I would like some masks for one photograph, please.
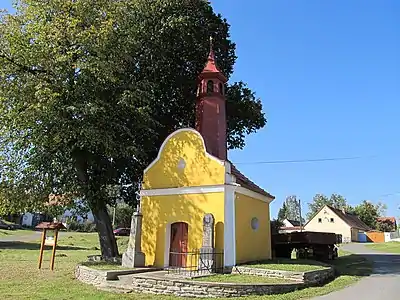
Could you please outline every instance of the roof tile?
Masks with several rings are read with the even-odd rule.
[[[344,212],[341,210],[328,205],[327,206],[345,222],[351,227],[367,231],[371,230],[371,228],[362,221],[355,215],[347,212]]]
[[[260,194],[275,199],[275,197],[257,185],[244,175],[231,163],[231,174],[235,176],[236,180],[236,183],[240,184],[243,187]]]

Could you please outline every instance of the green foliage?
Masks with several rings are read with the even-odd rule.
[[[67,224],[68,228],[67,226],[68,231],[83,232],[96,232],[96,226],[93,222],[87,221],[86,221],[82,223],[78,222],[76,219],[72,218],[68,220]]]
[[[376,229],[383,232],[392,232],[396,231],[396,226],[389,220],[383,220],[381,221],[377,221],[376,225]]]
[[[297,199],[296,195],[287,196],[281,208],[278,213],[278,220],[282,221],[286,219],[290,220],[299,221],[301,220],[301,223],[304,224],[305,222],[304,218],[301,215],[301,211],[300,200]]]
[[[119,227],[126,228],[130,228],[131,224],[132,216],[135,210],[129,205],[124,203],[120,204],[115,205],[117,206],[107,208],[111,219],[113,219],[114,215],[114,207],[115,209],[115,215],[114,226],[115,228]]]
[[[387,206],[381,203],[374,204],[369,201],[365,200],[360,204],[358,205],[353,208],[353,212],[357,215],[360,220],[373,229],[378,229],[377,218],[381,216],[385,211]]]
[[[277,220],[282,221],[286,219],[287,219],[288,211],[288,210],[286,206],[286,201],[284,201],[281,208],[279,209],[278,214]]]
[[[316,194],[313,198],[312,202],[308,204],[308,208],[307,219],[311,219],[323,206],[328,205],[338,209],[345,209],[345,211],[348,207],[347,201],[343,196],[334,193],[329,198],[326,196],[322,194]]]
[[[206,1],[183,2],[178,0],[82,1],[49,0],[38,5],[35,0],[19,1],[16,15],[2,14],[0,21],[0,64],[0,102],[1,122],[0,137],[2,176],[2,190],[8,190],[3,198],[10,199],[8,209],[20,209],[42,201],[50,193],[75,193],[96,204],[100,198],[111,204],[115,199],[107,194],[107,186],[120,186],[120,195],[127,201],[132,201],[144,168],[153,160],[164,138],[178,127],[194,125],[196,78],[204,65],[208,47],[208,36],[214,35],[216,54],[220,67],[229,78],[235,61],[235,45],[229,38],[229,25],[220,15],[216,15]],[[240,82],[227,87],[228,107],[228,139],[230,148],[244,147],[244,134],[249,134],[264,126],[266,122],[260,101],[255,99],[253,92]]]
[[[53,205],[49,206],[45,206],[43,210],[41,210],[44,214],[51,217],[52,218],[57,218],[58,221],[59,219],[60,221],[61,217],[65,211],[65,208],[61,206],[57,205]]]
[[[277,219],[275,220],[271,220],[270,222],[271,234],[275,234],[279,233],[279,228],[283,226],[284,226],[284,225],[281,220]]]
[[[117,252],[106,205],[113,205],[118,197],[135,205],[138,184],[141,180],[143,169],[156,157],[159,147],[168,134],[183,126],[193,126],[196,94],[196,78],[204,66],[209,46],[209,36],[213,36],[218,65],[227,77],[231,76],[236,58],[235,45],[230,39],[228,22],[214,13],[208,1],[154,0],[128,0],[124,1],[92,0],[67,1],[63,0],[22,0],[17,2],[15,15],[0,13],[0,170],[0,208],[10,211],[35,210],[48,200],[48,194],[64,195],[83,199],[92,210],[103,236],[101,242],[108,245],[110,256]],[[261,104],[243,82],[226,86],[228,119],[228,148],[243,148],[244,136],[262,128],[266,123]],[[118,193],[109,192],[117,187]]]

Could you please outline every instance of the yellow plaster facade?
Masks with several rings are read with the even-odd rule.
[[[173,195],[144,197],[142,199],[143,203],[142,210],[143,215],[142,236],[142,250],[146,256],[146,265],[153,265],[159,267],[165,266],[166,262],[165,252],[169,250],[168,226],[173,223],[178,222],[184,222],[188,224],[188,250],[200,249],[202,245],[203,229],[203,216],[207,213],[212,212],[215,218],[215,241],[217,249],[223,249],[223,227],[221,232],[220,228],[224,222],[224,193],[209,193],[207,194]]]
[[[145,170],[141,193],[141,211],[143,215],[141,243],[142,251],[145,255],[146,265],[158,267],[167,267],[169,263],[169,257],[171,233],[171,223],[184,222],[188,224],[188,241],[187,249],[191,251],[202,247],[203,233],[203,218],[205,214],[211,213],[215,219],[214,227],[215,249],[224,252],[224,263],[229,260],[231,265],[247,261],[271,258],[271,244],[269,204],[271,199],[238,186],[230,175],[230,163],[219,159],[207,153],[202,136],[195,130],[190,128],[177,130],[167,138],[161,147],[157,158]],[[258,218],[258,228],[253,230],[250,223],[253,218]]]
[[[203,139],[197,131],[188,129],[178,130],[167,138],[161,147],[158,157],[144,172],[143,189],[156,189],[201,186],[224,184],[225,176],[225,167],[223,162],[212,156],[206,153]]]
[[[216,192],[175,194],[172,190],[172,194],[168,195],[170,189],[186,187],[206,187],[224,184],[225,174],[225,168],[224,163],[206,153],[203,139],[197,131],[191,129],[177,130],[167,138],[160,149],[158,157],[144,172],[143,189],[148,190],[162,190],[156,195],[142,197],[141,208],[143,216],[142,229],[142,250],[146,256],[146,265],[152,265],[158,267],[166,266],[168,259],[166,255],[169,250],[169,226],[176,222],[184,222],[188,224],[188,250],[200,249],[202,245],[203,229],[203,216],[207,213],[213,213],[215,220],[215,248],[223,250],[224,241],[223,236],[224,212],[224,192]],[[163,189],[165,195],[160,195]]]
[[[238,193],[236,193],[235,206],[236,239],[236,263],[238,264],[253,261],[271,259],[271,240],[270,219],[269,202],[267,202]],[[258,224],[253,224],[256,228],[252,229],[252,218],[256,218]]]

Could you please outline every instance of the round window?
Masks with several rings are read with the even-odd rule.
[[[259,221],[255,216],[253,219],[252,217],[251,223],[251,227],[253,230],[257,230],[259,226]]]

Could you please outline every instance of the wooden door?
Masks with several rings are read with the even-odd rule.
[[[171,224],[170,250],[170,266],[175,267],[186,267],[186,259],[188,248],[187,250],[188,240],[188,224],[183,222],[179,222]]]

